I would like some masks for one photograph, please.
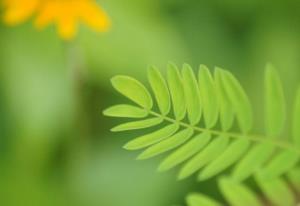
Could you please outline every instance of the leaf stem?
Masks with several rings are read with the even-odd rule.
[[[245,134],[223,131],[219,131],[211,129],[202,128],[180,121],[171,118],[166,116],[164,116],[156,112],[148,110],[149,114],[153,115],[154,116],[162,118],[166,121],[176,124],[178,124],[183,127],[187,128],[191,128],[195,131],[200,132],[208,132],[214,135],[225,135],[226,137],[235,139],[242,138],[248,138],[250,141],[255,142],[270,144],[272,144],[277,147],[283,149],[289,150],[296,153],[300,156],[300,149],[299,149],[293,145],[291,143],[280,140],[276,140],[276,139],[272,137],[272,138],[265,135]]]

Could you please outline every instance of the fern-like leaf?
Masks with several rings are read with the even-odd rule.
[[[300,150],[300,88],[297,94],[293,113],[292,134],[293,138],[286,140],[280,138],[285,128],[286,106],[283,90],[279,76],[274,68],[269,64],[266,69],[265,78],[265,134],[259,135],[250,134],[253,127],[253,114],[250,101],[239,81],[228,71],[218,68],[212,74],[206,66],[201,65],[196,77],[193,69],[186,63],[180,71],[175,64],[168,64],[166,80],[157,68],[151,67],[148,72],[148,79],[156,101],[154,102],[150,93],[143,84],[131,77],[119,76],[112,78],[112,83],[116,90],[136,104],[134,105],[116,105],[105,110],[104,115],[113,117],[134,118],[134,120],[115,127],[111,130],[115,132],[156,127],[153,131],[132,140],[123,147],[128,150],[146,149],[139,155],[138,159],[147,159],[170,151],[159,167],[159,171],[166,171],[182,163],[178,178],[184,179],[198,172],[198,180],[205,180],[220,174],[234,165],[232,172],[228,177],[219,179],[219,186],[224,196],[231,205],[240,205],[239,202],[243,201],[243,205],[261,205],[260,202],[243,181],[254,175],[257,183],[271,203],[281,205],[280,199],[272,193],[282,193],[283,198],[287,198],[288,205],[293,203],[293,194],[289,193],[285,182],[281,177],[287,175],[291,181],[299,181],[295,168],[299,162]],[[193,206],[198,202],[205,205],[218,205],[218,203],[209,200],[200,195],[188,198],[189,205]],[[239,131],[233,131],[235,119],[238,125]],[[158,106],[158,111],[153,110],[154,103]],[[274,190],[273,186],[278,186],[278,191]],[[157,128],[161,123],[165,123],[161,127]]]

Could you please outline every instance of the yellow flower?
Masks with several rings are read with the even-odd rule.
[[[65,39],[70,39],[74,37],[77,31],[77,27],[79,22],[83,22],[90,27],[99,32],[107,31],[110,27],[110,21],[106,13],[96,4],[95,0],[4,0],[4,6],[5,10],[4,15],[4,19],[5,23],[13,26],[22,23],[27,20],[33,16],[35,16],[35,26],[38,28],[43,28],[48,25],[52,23],[56,24],[60,36]]]

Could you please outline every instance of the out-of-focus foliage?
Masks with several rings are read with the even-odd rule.
[[[0,176],[0,195],[6,205],[56,205],[157,206],[180,204],[188,191],[196,190],[217,198],[219,194],[214,192],[215,182],[207,182],[198,184],[193,181],[174,182],[174,173],[160,174],[153,172],[157,160],[139,163],[132,161],[135,155],[120,151],[119,147],[129,140],[129,135],[121,137],[108,133],[112,122],[100,114],[103,109],[120,98],[109,86],[109,79],[116,74],[128,74],[140,79],[145,78],[145,68],[152,64],[164,68],[169,60],[179,64],[190,62],[194,68],[202,62],[210,67],[218,65],[228,68],[238,76],[254,104],[254,110],[258,113],[262,113],[261,106],[264,98],[256,93],[263,87],[256,82],[262,82],[261,68],[268,62],[272,62],[279,70],[283,81],[287,99],[292,102],[299,80],[300,64],[298,56],[300,49],[300,14],[298,10],[299,3],[291,0],[283,1],[243,1],[227,0],[223,1],[173,0],[129,0],[125,3],[117,1],[98,0],[112,19],[112,28],[109,33],[97,34],[83,27],[74,41],[67,43],[60,40],[57,36],[53,26],[43,31],[36,31],[29,22],[14,28],[0,24],[0,160],[1,165]],[[262,128],[261,118],[256,118],[255,122],[261,122]]]

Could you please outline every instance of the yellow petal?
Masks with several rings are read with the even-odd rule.
[[[100,8],[95,2],[89,1],[84,1],[83,3],[82,1],[81,9],[78,11],[80,12],[79,15],[82,21],[90,27],[96,30],[97,31],[102,32],[106,31],[110,29],[111,23],[109,18],[105,11]]]
[[[12,0],[10,1],[5,1],[4,4],[6,8],[6,10],[4,14],[4,22],[9,25],[15,25],[21,23],[25,21],[32,16],[37,9],[39,4],[39,0]]]
[[[55,5],[50,3],[46,3],[41,7],[40,11],[37,16],[35,22],[35,26],[39,29],[40,29],[46,26],[52,22],[54,22],[58,14],[56,13],[58,13],[57,9]]]
[[[52,23],[56,24],[60,36],[65,39],[70,39],[74,37],[77,31],[77,24],[81,21],[88,25],[90,27],[99,32],[103,31],[107,31],[110,27],[111,23],[109,18],[105,12],[96,4],[95,0],[2,0],[5,8],[5,12],[4,19],[7,24],[14,25],[22,22],[26,20],[34,14],[36,14],[35,25],[38,28],[42,28]]]
[[[77,19],[75,15],[74,14],[73,10],[68,9],[60,8],[59,16],[57,17],[56,21],[58,28],[59,35],[64,39],[68,40],[72,39],[75,35],[77,31]]]

